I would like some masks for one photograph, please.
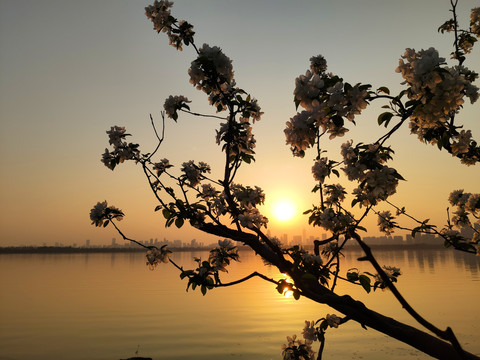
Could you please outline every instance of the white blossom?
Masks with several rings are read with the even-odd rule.
[[[307,110],[311,110],[312,102],[317,99],[325,85],[325,84],[320,75],[312,73],[310,70],[307,70],[305,75],[301,75],[296,78],[295,83],[295,89],[294,91],[295,99],[299,102],[301,106]]]
[[[261,204],[263,204],[265,199],[265,195],[260,187],[256,186],[252,188],[248,186],[244,187],[240,185],[236,184],[231,184],[231,190],[232,194],[238,202],[247,207],[254,206]]]
[[[435,138],[426,140],[426,135],[428,131],[443,127],[453,114],[457,112],[463,104],[466,95],[473,104],[478,98],[478,88],[471,84],[472,72],[463,66],[447,67],[442,67],[445,63],[445,59],[439,56],[438,52],[433,48],[416,52],[412,49],[407,49],[402,57],[396,70],[401,74],[410,88],[407,94],[411,100],[415,100],[419,102],[412,113],[410,127],[412,132],[418,135],[422,141],[429,141],[435,144],[437,140]],[[454,155],[464,152],[465,139],[461,139],[458,144],[454,142]]]
[[[334,184],[336,185],[329,185],[325,187],[324,192],[325,196],[325,200],[324,200],[327,205],[332,205],[337,204],[341,202],[345,199],[345,188],[339,184]]]
[[[324,73],[327,69],[327,62],[325,58],[321,55],[316,55],[318,56],[312,56],[310,59],[310,67],[311,71],[315,74],[319,74]]]
[[[90,214],[90,219],[92,220],[92,224],[95,224],[100,223],[100,226],[103,222],[103,220],[105,216],[105,210],[108,206],[107,201],[102,201],[104,202],[99,202],[91,209]]]
[[[455,226],[461,227],[465,227],[471,225],[470,221],[468,217],[468,213],[466,211],[464,207],[460,207],[455,211],[453,213],[454,215],[452,216],[451,221]]]
[[[165,159],[161,159],[160,162],[154,163],[153,170],[156,170],[157,172],[157,176],[159,176],[165,172],[167,168],[171,167],[171,166],[168,159],[164,158]]]
[[[99,226],[103,225],[105,220],[110,220],[114,219],[120,221],[122,220],[124,215],[121,210],[113,206],[108,206],[107,200],[102,202],[99,202],[91,209],[90,214],[90,220],[92,220],[92,225]]]
[[[115,166],[115,157],[113,153],[112,153],[106,148],[104,153],[102,155],[101,162],[108,168],[113,171]]]
[[[402,274],[400,268],[395,267],[391,266],[383,266],[382,268],[387,276],[392,280],[393,279],[397,279],[395,278]]]
[[[176,113],[181,107],[183,105],[190,102],[187,98],[181,95],[175,96],[170,95],[165,101],[164,106],[164,107],[166,114],[169,118],[174,118]]]
[[[314,126],[315,122],[315,118],[311,117],[311,112],[303,111],[297,114],[286,123],[286,128],[284,132],[286,136],[286,141],[287,145],[290,145],[294,156],[304,157],[304,151],[315,143],[316,134],[316,130]]]
[[[202,90],[209,94],[212,91],[219,91],[213,87],[212,84],[220,84],[224,83],[227,85],[234,86],[233,75],[234,74],[231,59],[224,54],[220,48],[215,46],[211,47],[207,44],[204,44],[199,50],[198,58],[192,62],[189,71],[190,81],[197,89]],[[215,79],[211,77],[215,75]]]
[[[199,184],[202,178],[202,174],[205,173],[210,172],[210,166],[204,162],[200,162],[197,166],[193,160],[183,163],[181,170],[185,175],[184,175],[190,186],[194,187]]]
[[[154,25],[154,29],[159,32],[161,31],[170,34],[172,25],[174,20],[171,16],[170,8],[173,6],[173,2],[166,0],[155,0],[153,5],[150,5],[145,8],[145,16],[152,21]]]
[[[326,208],[323,210],[318,211],[315,215],[315,224],[322,227],[327,230],[334,232],[339,229],[343,229],[349,226],[353,223],[353,218],[349,215],[342,212],[337,212],[331,208]]]
[[[202,184],[201,192],[200,196],[204,199],[207,200],[217,197],[220,192],[215,189],[211,184]]]
[[[296,335],[291,336],[293,337],[287,336],[287,344],[282,344],[282,350],[283,360],[298,360],[294,352],[294,348],[298,349],[303,348],[307,353],[309,358],[313,360],[315,353],[312,348],[313,341],[309,340],[304,341],[296,338]]]
[[[470,130],[466,131],[465,130],[461,130],[460,134],[456,137],[456,141],[454,140],[451,146],[452,150],[452,154],[456,156],[457,155],[468,152],[471,139],[472,135]]]
[[[391,235],[391,233],[393,233],[395,222],[393,222],[394,218],[391,213],[390,211],[386,211],[382,212],[378,212],[378,221],[377,223],[380,231],[385,233],[387,235]]]
[[[302,332],[302,334],[305,340],[316,341],[317,339],[317,332],[315,328],[315,323],[312,319],[312,321],[305,321],[305,326]]]
[[[480,209],[480,194],[471,194],[465,204],[465,209],[473,214],[476,214]]]
[[[114,147],[118,147],[123,145],[122,139],[123,140],[124,140],[126,135],[126,131],[125,127],[113,126],[110,130],[106,131],[109,137],[109,144],[113,145]]]
[[[148,249],[146,256],[147,260],[147,264],[150,270],[154,270],[156,266],[160,263],[168,263],[169,261],[169,257],[171,253],[171,251],[167,250],[163,247],[159,249],[155,247]]]
[[[341,318],[340,318],[334,314],[327,314],[325,318],[325,319],[330,327],[338,328],[339,325],[341,321]]]
[[[259,228],[266,225],[268,223],[268,219],[262,215],[260,213],[258,209],[252,206],[247,206],[242,213],[238,215],[238,219],[241,225],[242,226],[250,229]]]
[[[302,261],[306,264],[317,266],[319,266],[323,264],[323,260],[321,256],[320,255],[316,255],[306,252],[302,254]]]
[[[480,37],[480,7],[476,7],[471,10],[470,18],[470,22],[471,30],[477,37]]]
[[[463,189],[461,190],[456,190],[451,192],[448,201],[449,199],[450,204],[454,206],[464,206],[468,200],[471,194],[469,193],[465,193]]]
[[[328,166],[327,167],[328,160],[325,156],[315,161],[314,166],[313,164],[312,170],[313,176],[315,180],[321,182],[319,183],[324,183],[325,179],[329,174],[330,170]]]

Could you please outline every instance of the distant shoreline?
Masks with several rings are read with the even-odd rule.
[[[0,254],[65,254],[88,253],[128,253],[145,252],[147,249],[140,247],[79,247],[63,246],[65,247],[47,246],[31,247],[28,246],[24,247],[0,247]],[[434,249],[443,249],[444,247],[442,243],[434,244],[421,244],[375,244],[369,245],[372,249],[389,250]],[[168,249],[174,252],[203,251],[208,251],[211,249],[207,247],[200,247],[196,248],[186,247],[178,248],[172,247],[168,247]],[[243,246],[239,246],[240,251],[251,250],[250,248]],[[347,248],[361,248],[356,244],[354,245],[347,245]],[[313,248],[313,246],[303,246],[307,249]]]

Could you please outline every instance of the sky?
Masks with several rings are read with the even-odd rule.
[[[106,132],[113,125],[124,126],[145,153],[156,146],[148,114],[159,120],[165,98],[180,94],[189,97],[193,111],[214,114],[205,97],[189,84],[187,70],[195,55],[191,47],[179,52],[169,45],[165,34],[156,34],[143,12],[149,1],[93,1],[1,0],[0,5],[0,177],[0,246],[62,243],[83,245],[88,238],[94,244],[109,244],[113,237],[119,238],[113,228],[99,229],[90,224],[89,211],[96,202],[105,200],[127,213],[121,227],[128,236],[142,241],[152,238],[189,241],[193,238],[207,243],[216,240],[190,228],[164,228],[164,219],[153,211],[156,205],[139,168],[132,163],[123,164],[112,172],[99,161],[108,143]],[[237,84],[258,100],[265,114],[253,127],[257,143],[255,164],[241,169],[237,181],[246,185],[262,187],[266,194],[265,214],[270,217],[272,204],[282,198],[291,199],[298,208],[293,221],[281,223],[271,217],[269,227],[272,235],[303,234],[321,236],[322,230],[308,227],[302,213],[317,199],[310,193],[314,185],[311,169],[314,152],[308,152],[304,159],[293,158],[284,138],[285,123],[296,114],[293,102],[294,79],[308,69],[310,56],[321,54],[327,59],[329,70],[351,83],[370,83],[375,88],[387,85],[393,92],[402,90],[401,77],[394,71],[405,48],[424,49],[434,46],[447,59],[452,49],[452,35],[437,33],[437,27],[450,17],[448,0],[396,1],[366,0],[315,1],[253,0],[177,0],[172,14],[195,25],[196,43],[220,46],[233,61]],[[478,193],[480,166],[463,166],[448,154],[421,143],[404,128],[390,142],[396,152],[393,166],[408,180],[399,185],[394,201],[422,220],[428,218],[441,227],[445,222],[448,193],[456,188]],[[187,160],[204,161],[212,165],[212,177],[220,178],[222,154],[215,142],[215,130],[219,124],[218,120],[181,115],[178,122],[167,121],[166,138],[158,154],[178,166]],[[374,141],[381,133],[376,121],[382,104],[375,103],[358,118],[357,126],[342,138],[322,144],[332,158],[338,157],[340,144],[351,139],[358,142]],[[466,105],[459,118],[479,138],[478,105]],[[466,26],[470,10],[479,1],[460,1],[458,7],[459,22]],[[479,71],[480,47],[474,50],[465,65]],[[378,235],[373,217],[367,221],[370,235]]]

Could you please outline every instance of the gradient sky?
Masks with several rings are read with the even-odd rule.
[[[125,126],[146,153],[156,145],[149,121],[149,113],[159,120],[165,97],[182,94],[193,100],[191,107],[194,111],[212,113],[204,96],[188,83],[187,67],[196,56],[190,47],[179,53],[169,45],[165,35],[155,33],[143,13],[148,1],[29,1],[1,0],[0,6],[0,149],[2,156],[0,172],[0,246],[62,242],[84,244],[86,239],[97,244],[107,244],[116,235],[113,229],[98,229],[89,224],[89,211],[96,202],[104,200],[124,210],[127,216],[121,225],[129,236],[139,240],[153,238],[210,241],[203,234],[191,229],[164,229],[162,215],[153,212],[155,204],[139,169],[132,164],[124,164],[112,172],[100,163],[100,157],[108,143],[105,131],[114,125]],[[293,98],[294,79],[308,68],[310,56],[321,54],[326,57],[330,70],[351,83],[363,82],[400,91],[401,77],[394,71],[405,48],[437,48],[442,56],[449,58],[453,36],[436,33],[438,26],[449,18],[449,0],[398,1],[366,0],[325,1],[209,0],[195,1],[177,0],[172,11],[175,17],[188,20],[195,26],[197,44],[219,45],[233,61],[237,84],[258,99],[265,114],[254,130],[257,141],[257,162],[240,173],[238,181],[250,185],[260,185],[268,196],[265,213],[269,214],[268,205],[279,197],[288,196],[296,201],[300,210],[308,209],[313,200],[310,191],[314,184],[310,169],[315,155],[312,151],[303,159],[293,158],[285,142],[283,131],[286,121],[295,114]],[[462,188],[470,192],[479,192],[480,167],[466,167],[446,153],[421,143],[404,128],[391,142],[396,154],[394,166],[409,181],[401,183],[393,200],[421,219],[428,218],[440,226],[444,223],[449,191]],[[184,115],[176,124],[168,121],[165,141],[159,155],[176,164],[189,160],[206,161],[214,167],[213,177],[220,177],[219,161],[224,158],[214,140],[218,121]],[[357,121],[358,127],[325,147],[333,158],[342,143],[352,138],[357,142],[374,141],[381,131],[375,123],[382,104],[375,104]],[[299,215],[292,223],[281,225],[270,219],[271,234],[301,234],[304,227],[309,235],[320,235],[323,230],[313,230],[303,225],[306,219]],[[460,117],[478,139],[480,135],[478,105],[466,106]],[[460,1],[458,9],[461,24],[467,25],[469,9],[480,4],[476,1]],[[465,64],[480,72],[480,44]],[[370,234],[378,235],[373,225]]]

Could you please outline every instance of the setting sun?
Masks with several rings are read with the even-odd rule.
[[[276,220],[281,222],[285,222],[291,220],[295,215],[297,208],[295,204],[291,200],[287,199],[281,199],[273,204],[272,208],[272,212]]]

